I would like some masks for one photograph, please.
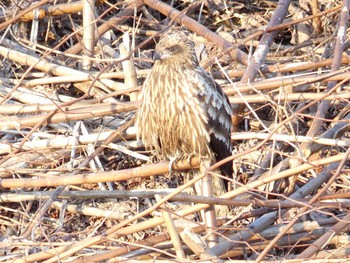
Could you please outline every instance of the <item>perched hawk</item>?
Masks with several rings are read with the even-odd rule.
[[[164,156],[168,158],[189,156],[195,154],[200,157],[209,158],[212,162],[221,160],[231,155],[232,148],[230,139],[231,127],[231,108],[227,97],[221,88],[207,72],[200,66],[195,53],[194,43],[187,38],[185,34],[179,31],[173,30],[162,38],[156,46],[154,57],[155,63],[144,83],[141,95],[141,104],[137,114],[136,124],[138,128],[138,137],[141,138],[147,148],[154,148],[157,157]],[[232,178],[232,162],[228,162],[220,168],[223,174]]]

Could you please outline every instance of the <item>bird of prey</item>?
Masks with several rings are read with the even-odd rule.
[[[176,157],[180,157],[196,155],[200,158],[210,159],[211,163],[221,160],[231,155],[232,147],[230,138],[231,130],[231,108],[228,98],[221,88],[214,80],[211,75],[200,66],[196,56],[194,43],[188,39],[184,32],[172,30],[161,38],[155,49],[154,58],[155,62],[151,71],[145,80],[141,94],[141,103],[137,113],[136,124],[138,131],[138,138],[142,140],[146,148],[155,150],[156,157],[165,157],[169,159]],[[221,172],[228,177],[232,178],[232,162],[228,162],[220,167]]]

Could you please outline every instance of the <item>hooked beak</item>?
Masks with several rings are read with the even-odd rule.
[[[153,60],[156,61],[157,60],[161,60],[162,54],[156,51],[155,51],[153,55]]]

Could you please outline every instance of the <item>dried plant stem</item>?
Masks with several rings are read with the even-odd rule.
[[[0,24],[0,31],[14,23],[15,23],[21,19],[21,17],[41,6],[50,1],[48,0],[40,0],[42,1],[35,3],[37,4],[32,5],[18,14],[7,21]]]
[[[76,108],[68,111],[63,112],[58,109],[57,112],[50,113],[53,114],[44,120],[48,123],[57,123],[65,121],[79,120],[104,116],[111,115],[122,112],[133,110],[137,109],[137,103],[127,103],[115,104],[111,103],[113,104],[101,105],[94,107],[82,107],[79,109]],[[22,127],[28,127],[35,126],[39,122],[44,123],[43,121],[45,116],[37,115],[38,116],[33,116],[18,118],[19,119],[13,118],[6,118],[0,119],[0,130],[16,129]],[[65,104],[68,105],[74,102],[72,101]]]
[[[328,244],[331,239],[345,229],[350,223],[350,214],[347,214],[341,221],[336,224],[330,229],[322,236],[300,254],[296,257],[299,259],[304,259],[310,258],[319,251],[326,245]]]
[[[244,97],[245,101],[244,101],[240,98],[236,97],[230,97],[230,102],[233,104],[244,104],[245,102],[252,103],[265,103],[270,101],[281,102],[289,101],[290,102],[300,101],[304,101],[321,98],[326,101],[330,101],[345,100],[350,99],[350,92],[343,92],[339,94],[330,94],[325,99],[323,94],[317,93],[285,93],[273,95],[245,95]]]
[[[285,210],[277,212],[270,212],[259,218],[248,226],[246,230],[240,231],[236,234],[230,237],[231,240],[220,243],[216,246],[210,249],[210,254],[217,255],[221,255],[225,253],[231,249],[238,246],[241,241],[246,241],[250,239],[255,233],[260,233],[272,224],[273,224],[279,215],[285,213]],[[318,178],[311,180],[303,187],[296,192],[291,195],[290,198],[299,198],[307,195],[322,185],[322,184],[329,179],[332,174],[333,169],[334,169],[338,166],[338,162],[332,162],[327,169],[323,172],[319,174]],[[345,155],[341,156],[345,158]],[[233,242],[237,240],[239,242]]]
[[[0,46],[0,55],[4,57],[20,64],[28,66],[32,66],[35,68],[45,72],[60,76],[65,76],[69,75],[78,76],[83,76],[92,80],[94,80],[91,76],[87,73],[53,63],[46,62],[45,60],[29,55],[23,53],[18,51],[12,50],[6,47]],[[121,85],[110,80],[105,79],[97,80],[95,79],[95,82],[98,87],[106,87],[113,89],[111,90],[116,90],[120,89]]]
[[[242,77],[241,82],[248,84],[252,83],[255,79],[266,56],[273,41],[277,35],[278,31],[274,31],[270,32],[265,32],[260,40],[260,42],[253,55],[249,58],[248,66],[245,71],[244,75]],[[281,24],[287,14],[289,4],[290,4],[291,0],[280,0],[278,5],[270,21],[267,26],[269,28]],[[238,130],[237,129],[240,119],[238,115],[241,113],[244,108],[244,105],[233,105],[233,122],[234,130]]]
[[[95,1],[93,0],[83,0],[83,34],[84,56],[84,60],[83,58],[82,68],[85,70],[90,70],[91,68],[92,62],[89,58],[94,56],[94,49],[96,40],[95,39],[95,16],[94,14],[96,10],[95,9]]]
[[[102,35],[114,27],[114,26],[122,23],[131,17],[135,13],[134,9],[138,10],[143,4],[143,1],[138,0],[129,2],[127,7],[120,12],[119,12],[117,16],[110,19],[97,28],[97,34],[96,38]],[[76,54],[83,50],[81,43],[78,43],[73,46],[65,51],[66,54]]]
[[[350,148],[348,148],[348,149],[340,163],[335,174],[331,177],[323,189],[313,196],[306,206],[303,207],[298,213],[298,215],[293,218],[287,225],[284,230],[277,235],[264,250],[259,256],[257,259],[258,263],[259,262],[263,259],[268,252],[284,234],[285,233],[295,224],[302,214],[303,214],[309,210],[310,206],[325,192],[336,179],[339,175],[345,163],[348,159],[350,152]],[[308,255],[312,255],[317,252],[310,247],[305,254],[300,254],[307,257],[304,258],[308,258],[307,254]],[[350,223],[343,223],[337,226],[341,227],[345,227],[345,226]],[[323,238],[320,242],[324,241],[324,239]],[[347,217],[349,218],[349,214]],[[299,258],[303,258],[305,257],[301,257]],[[330,232],[326,233],[329,234]]]
[[[338,262],[349,257],[348,241],[349,235],[350,184],[348,163],[349,157],[350,103],[348,42],[350,1],[292,1],[288,0],[270,1],[196,1],[175,0],[170,3],[159,0],[113,1],[87,0],[71,3],[59,3],[40,0],[32,5],[18,0],[0,2],[0,189],[0,249],[3,262],[148,262],[240,261],[255,258],[255,262],[279,260],[284,263],[309,262]],[[138,107],[138,94],[153,65],[152,56],[155,45],[171,26],[182,30],[194,41],[197,58],[213,76],[226,93],[232,105],[245,110],[237,113],[245,114],[238,130],[229,137],[235,142],[232,155],[210,167],[197,158],[172,164],[174,173],[168,174],[169,162],[157,159],[134,138],[137,131],[133,118]],[[214,197],[206,191],[193,195],[193,184],[207,173],[215,180],[219,178],[227,181],[230,190]],[[232,159],[234,173],[232,178],[223,178],[215,169]],[[216,219],[208,216],[209,227],[202,222],[200,216],[212,206],[219,212]],[[211,233],[213,237],[212,247],[208,246]],[[209,181],[204,190],[211,190]],[[179,104],[165,106],[182,108]],[[178,93],[166,93],[169,98]]]
[[[186,257],[184,251],[182,247],[180,238],[175,225],[173,218],[172,218],[170,213],[166,211],[162,211],[162,214],[164,218],[164,221],[168,231],[168,233],[175,249],[176,255],[178,259],[185,259]]]
[[[343,2],[343,6],[340,17],[340,22],[337,35],[334,54],[334,57],[331,69],[333,72],[339,69],[341,65],[342,55],[344,49],[344,45],[346,38],[346,33],[348,26],[349,15],[350,5],[349,1],[345,0]],[[314,119],[310,128],[306,136],[315,136],[320,129],[323,121],[322,120],[326,114],[331,101],[323,100],[320,104],[317,111],[315,115],[315,119]],[[308,155],[308,150],[311,144],[305,143],[301,145],[301,149],[307,157]],[[324,92],[327,92],[331,90],[337,85],[336,81],[332,81],[328,83],[327,88]]]

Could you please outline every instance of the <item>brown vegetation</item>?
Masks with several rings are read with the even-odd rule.
[[[44,0],[32,3],[12,0],[0,2],[0,203],[0,262],[112,262],[165,261],[188,262],[199,260],[218,260],[288,262],[334,262],[349,258],[350,178],[348,162],[350,150],[349,133],[349,106],[348,39],[349,1],[314,0],[310,1],[269,0],[251,1],[162,1],[155,0],[76,2]],[[169,174],[169,161],[150,162],[150,153],[144,151],[135,138],[134,113],[138,106],[138,93],[144,78],[152,65],[152,50],[159,37],[170,26],[186,29],[195,43],[202,66],[213,74],[229,97],[234,112],[232,119],[235,130],[232,134],[234,171],[232,190],[217,198],[190,195],[191,187],[201,176],[190,179],[191,169],[198,169],[199,163],[196,157],[173,164],[173,173]],[[209,249],[205,242],[208,238],[206,226],[201,222],[200,213],[212,205],[228,205],[232,212],[218,221],[219,228],[208,230],[219,236],[219,243]],[[214,171],[224,160],[210,168],[208,173],[218,176]]]

